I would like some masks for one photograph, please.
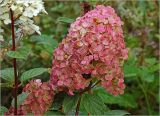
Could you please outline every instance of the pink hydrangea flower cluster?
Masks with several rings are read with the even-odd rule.
[[[25,92],[29,94],[22,104],[20,106],[18,109],[18,114],[20,115],[24,115],[30,113],[35,114],[33,115],[38,115],[38,116],[42,115],[48,110],[52,103],[54,98],[54,93],[51,87],[48,82],[44,82],[42,83],[40,79],[35,79],[37,80],[32,80],[24,87],[23,92]],[[14,114],[14,108],[10,108],[10,110],[6,113],[4,114],[9,115]]]
[[[101,85],[110,93],[115,95],[122,94],[125,87],[124,83],[123,74],[121,67],[123,63],[128,57],[128,51],[125,46],[123,35],[122,27],[121,27],[123,23],[119,17],[118,17],[113,8],[109,6],[106,7],[102,5],[98,5],[95,9],[90,11],[81,17],[77,18],[75,22],[71,24],[69,31],[65,39],[63,39],[58,48],[54,52],[54,59],[52,63],[53,64],[50,82],[54,88],[56,88],[60,91],[67,91],[72,96],[76,90],[84,89],[88,85],[91,80],[95,78],[101,81]],[[87,79],[82,75],[91,75],[92,78]]]
[[[28,97],[25,100],[22,105],[22,108],[25,113],[32,113],[36,115],[42,114],[46,112],[48,110],[52,103],[54,98],[54,93],[51,87],[48,82],[44,82],[42,83],[40,79],[36,79],[38,80],[34,80],[30,81],[23,90],[25,92],[29,93]]]

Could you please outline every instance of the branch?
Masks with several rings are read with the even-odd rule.
[[[13,58],[13,62],[14,72],[14,96],[15,100],[14,107],[14,115],[17,115],[17,94],[18,84],[17,71],[16,58]],[[16,51],[15,38],[14,23],[14,19],[13,12],[10,8],[11,25],[12,33],[12,51]]]

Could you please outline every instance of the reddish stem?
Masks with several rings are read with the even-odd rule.
[[[16,58],[13,58],[13,62],[14,72],[14,96],[15,100],[14,107],[14,115],[17,115],[17,95],[18,84],[17,80],[18,82],[17,75],[17,69],[16,62]],[[12,51],[16,51],[15,38],[14,25],[14,21],[13,12],[10,8],[11,23],[12,35]]]

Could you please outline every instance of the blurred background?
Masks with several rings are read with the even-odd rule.
[[[94,8],[98,4],[100,4],[113,7],[121,18],[124,23],[123,27],[124,33],[124,37],[126,45],[129,50],[129,59],[125,62],[124,67],[125,81],[126,85],[125,94],[120,96],[115,97],[111,95],[103,93],[104,92],[99,93],[103,98],[104,94],[106,98],[105,102],[110,109],[119,109],[124,110],[129,112],[133,115],[144,115],[148,114],[157,115],[159,114],[159,104],[160,100],[159,93],[159,55],[160,57],[159,44],[160,37],[159,30],[159,2],[156,0],[91,0],[85,0]],[[51,68],[53,55],[52,54],[54,50],[66,35],[71,22],[72,22],[79,16],[81,16],[82,12],[81,1],[64,1],[45,0],[45,7],[48,15],[43,14],[35,18],[36,23],[41,29],[42,34],[40,36],[35,34],[31,36],[28,36],[22,39],[18,46],[25,46],[24,49],[28,50],[28,55],[22,60],[18,60],[18,69],[20,74],[26,70],[37,67],[42,67]],[[11,49],[11,36],[10,27],[5,27],[5,41],[1,45],[0,59],[1,61],[1,68],[3,69],[12,67],[12,60],[6,56],[6,52]],[[2,88],[2,95],[1,97],[2,105],[9,107],[12,97],[12,92],[10,87],[5,85],[1,84]],[[49,74],[43,74],[42,76],[38,77],[45,81],[49,79]]]

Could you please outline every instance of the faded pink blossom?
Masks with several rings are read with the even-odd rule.
[[[42,83],[40,79],[35,79],[37,80],[32,80],[23,88],[23,92],[29,93],[27,97],[20,106],[17,110],[18,111],[18,115],[25,115],[31,113],[38,116],[41,116],[48,110],[52,103],[54,98],[54,93],[51,87],[48,82],[44,82]],[[5,113],[6,116],[8,115],[11,116],[13,115],[14,116],[14,109],[15,108],[11,107],[8,112]]]
[[[28,96],[22,104],[21,106],[23,111],[27,114],[28,113],[33,113],[35,115],[42,115],[48,110],[51,105],[53,101],[54,95],[54,93],[51,87],[48,82],[44,82],[42,83],[40,79],[35,79],[37,80],[32,80],[24,87],[23,92],[26,92],[30,94]]]
[[[51,76],[50,81],[52,87],[57,89],[60,91],[65,91],[69,94],[73,96],[75,91],[83,89],[88,86],[88,85],[92,79],[96,78],[97,80],[101,80],[101,85],[110,93],[115,95],[122,94],[125,87],[124,82],[123,76],[123,72],[121,68],[123,61],[128,58],[128,51],[125,46],[123,35],[122,26],[123,22],[121,20],[117,15],[112,7],[108,6],[106,7],[102,5],[98,5],[95,9],[88,12],[82,17],[77,18],[75,22],[71,24],[69,31],[65,39],[62,40],[57,49],[55,49]],[[91,79],[85,78],[84,75],[91,75]]]

